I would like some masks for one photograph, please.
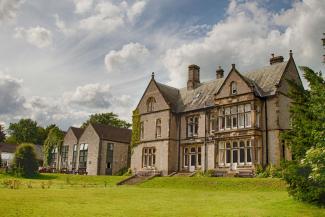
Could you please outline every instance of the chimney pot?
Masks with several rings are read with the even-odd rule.
[[[221,67],[220,65],[216,71],[216,77],[217,79],[225,77],[224,76],[224,71]]]
[[[274,64],[283,62],[284,60],[283,56],[274,56],[274,54],[272,54],[272,58],[270,58],[270,65],[273,65]]]
[[[235,69],[235,64],[232,64],[232,68]]]

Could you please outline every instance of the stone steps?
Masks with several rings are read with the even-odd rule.
[[[157,176],[159,175],[145,176],[134,175],[132,176],[127,178],[117,183],[117,185],[135,185],[152,179]]]

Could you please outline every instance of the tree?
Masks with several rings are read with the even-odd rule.
[[[1,124],[0,126],[0,142],[4,142],[6,138],[6,135],[4,131],[4,128]]]
[[[35,149],[33,144],[24,143],[19,146],[16,151],[13,163],[13,167],[17,174],[18,174],[24,177],[34,177],[34,176],[38,175],[38,162],[36,158],[36,156]]]
[[[283,133],[282,132],[282,137],[290,147],[296,160],[286,164],[284,171],[284,178],[289,185],[289,193],[298,199],[309,202],[325,204],[325,119],[325,81],[321,73],[316,73],[311,69],[307,67],[299,67],[304,72],[304,76],[308,82],[310,90],[305,90],[296,83],[289,81],[290,87],[290,91],[289,95],[293,101],[290,110],[292,122],[292,129]]]
[[[55,147],[56,148],[60,149],[63,142],[64,137],[64,133],[56,126],[51,129],[50,130],[46,139],[43,146],[44,157],[44,161],[45,165],[46,166],[50,165],[52,151]]]
[[[89,123],[95,123],[109,125],[121,128],[130,128],[131,126],[131,124],[125,121],[118,118],[118,115],[115,114],[111,112],[107,113],[101,113],[90,115],[89,119],[85,122],[82,124],[81,128],[85,128],[87,127]]]
[[[8,131],[11,137],[13,137],[12,141],[13,140],[15,140],[17,144],[26,143],[31,143],[36,144],[38,141],[38,137],[39,133],[38,129],[37,122],[30,119],[22,119],[17,123],[10,123]]]

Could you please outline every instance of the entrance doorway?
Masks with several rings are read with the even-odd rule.
[[[191,145],[191,146],[184,147],[183,152],[184,156],[183,161],[183,165],[184,169],[189,171],[192,172],[201,167],[201,145],[194,145],[196,146]]]

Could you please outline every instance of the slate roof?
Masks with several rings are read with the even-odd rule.
[[[85,130],[81,128],[71,127],[70,128],[74,134],[77,138],[79,140],[84,131]]]
[[[280,81],[284,71],[287,65],[288,61],[278,63],[268,66],[262,68],[257,70],[245,73],[242,75],[244,76],[251,80],[263,91],[262,96],[267,96],[274,95],[277,89],[277,85],[278,85]]]
[[[100,138],[104,140],[114,141],[119,142],[126,143],[130,143],[131,141],[131,136],[132,132],[130,129],[120,128],[115,127],[107,125],[101,124],[91,124]]]
[[[0,143],[0,151],[2,152],[11,153],[15,153],[16,149],[18,146],[17,144],[16,144]]]
[[[183,112],[200,109],[214,105],[214,94],[216,94],[221,87],[226,78],[220,78],[210,81],[201,83],[198,87],[192,90],[187,90],[187,87],[179,89],[166,85],[156,82],[159,89],[166,101],[170,104],[172,111],[177,112]],[[277,63],[255,70],[246,73],[242,73],[242,78],[252,86],[254,87],[254,91],[257,96],[264,97],[273,95],[276,93],[277,87],[280,81],[288,63],[288,61],[284,61],[286,62]]]

